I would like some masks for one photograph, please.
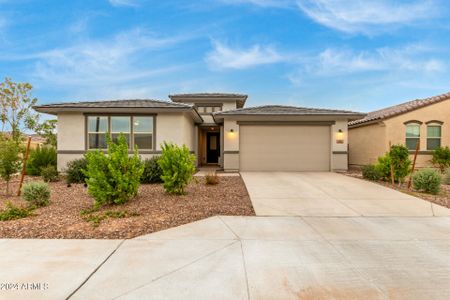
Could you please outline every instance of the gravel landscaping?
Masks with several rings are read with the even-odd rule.
[[[241,177],[236,176],[220,177],[220,183],[216,185],[205,185],[203,177],[198,177],[186,189],[187,194],[180,196],[169,195],[165,193],[161,184],[149,184],[141,185],[138,196],[124,205],[106,206],[95,212],[88,212],[92,206],[93,200],[87,193],[87,189],[81,184],[73,184],[70,188],[62,181],[49,184],[52,192],[50,204],[46,207],[36,209],[33,216],[22,219],[0,222],[0,238],[65,238],[78,239],[97,238],[101,239],[130,238],[184,224],[217,215],[238,215],[251,216],[255,215],[249,196]],[[5,196],[5,183],[0,181],[0,209],[4,209],[7,201],[19,206],[26,206],[25,201],[16,196]],[[11,190],[16,194],[19,180],[15,178],[11,184]],[[26,181],[39,180],[39,178],[26,177]]]
[[[439,194],[435,195],[425,193],[416,191],[412,189],[407,189],[407,182],[401,185],[396,184],[393,186],[390,182],[382,181],[370,181],[402,192],[425,200],[445,207],[450,208],[450,185],[441,184],[441,190]],[[352,169],[346,172],[343,172],[345,175],[365,180],[362,175],[361,170],[356,169]]]

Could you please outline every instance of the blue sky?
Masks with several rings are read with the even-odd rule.
[[[350,109],[361,111],[369,111],[416,98],[426,97],[450,91],[450,10],[445,0],[375,1],[351,0],[164,0],[126,0],[62,1],[0,0],[0,77],[10,76],[16,81],[28,81],[34,85],[34,94],[41,103],[107,99],[144,98],[167,99],[167,94],[193,92],[235,92],[249,94],[248,105],[279,104]]]

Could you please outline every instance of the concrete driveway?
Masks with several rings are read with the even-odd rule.
[[[422,299],[450,299],[450,218],[442,217],[214,217],[204,220],[126,241],[78,240],[0,240],[0,255],[1,284],[10,283],[14,285],[10,290],[0,289],[0,299],[137,299]],[[34,289],[24,289],[24,284],[41,283]]]
[[[335,173],[320,172],[246,172],[241,174],[247,188],[256,213],[260,216],[450,216],[450,210],[441,206],[417,198],[370,182]]]

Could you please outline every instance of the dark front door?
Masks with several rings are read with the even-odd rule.
[[[207,132],[207,163],[218,163],[219,156],[220,154],[220,133],[218,132]]]

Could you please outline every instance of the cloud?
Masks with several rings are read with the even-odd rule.
[[[295,6],[295,1],[291,0],[220,0],[220,2],[227,4],[235,5],[244,4],[248,4],[255,5],[261,7],[276,7],[280,8],[293,7]]]
[[[219,42],[214,42],[213,45],[214,49],[206,55],[206,60],[210,67],[214,69],[245,69],[262,65],[272,64],[281,62],[286,59],[280,54],[273,47],[269,46],[254,45],[248,49],[232,48],[225,45]]]
[[[385,29],[389,26],[409,25],[421,20],[425,20],[429,19],[437,14],[437,6],[434,0],[395,1],[387,0],[372,1],[350,0],[298,0],[297,5],[307,16],[316,22],[330,28],[349,33],[370,33]]]
[[[108,0],[111,5],[116,7],[123,6],[133,7],[137,7],[138,5],[137,1],[133,0]]]

